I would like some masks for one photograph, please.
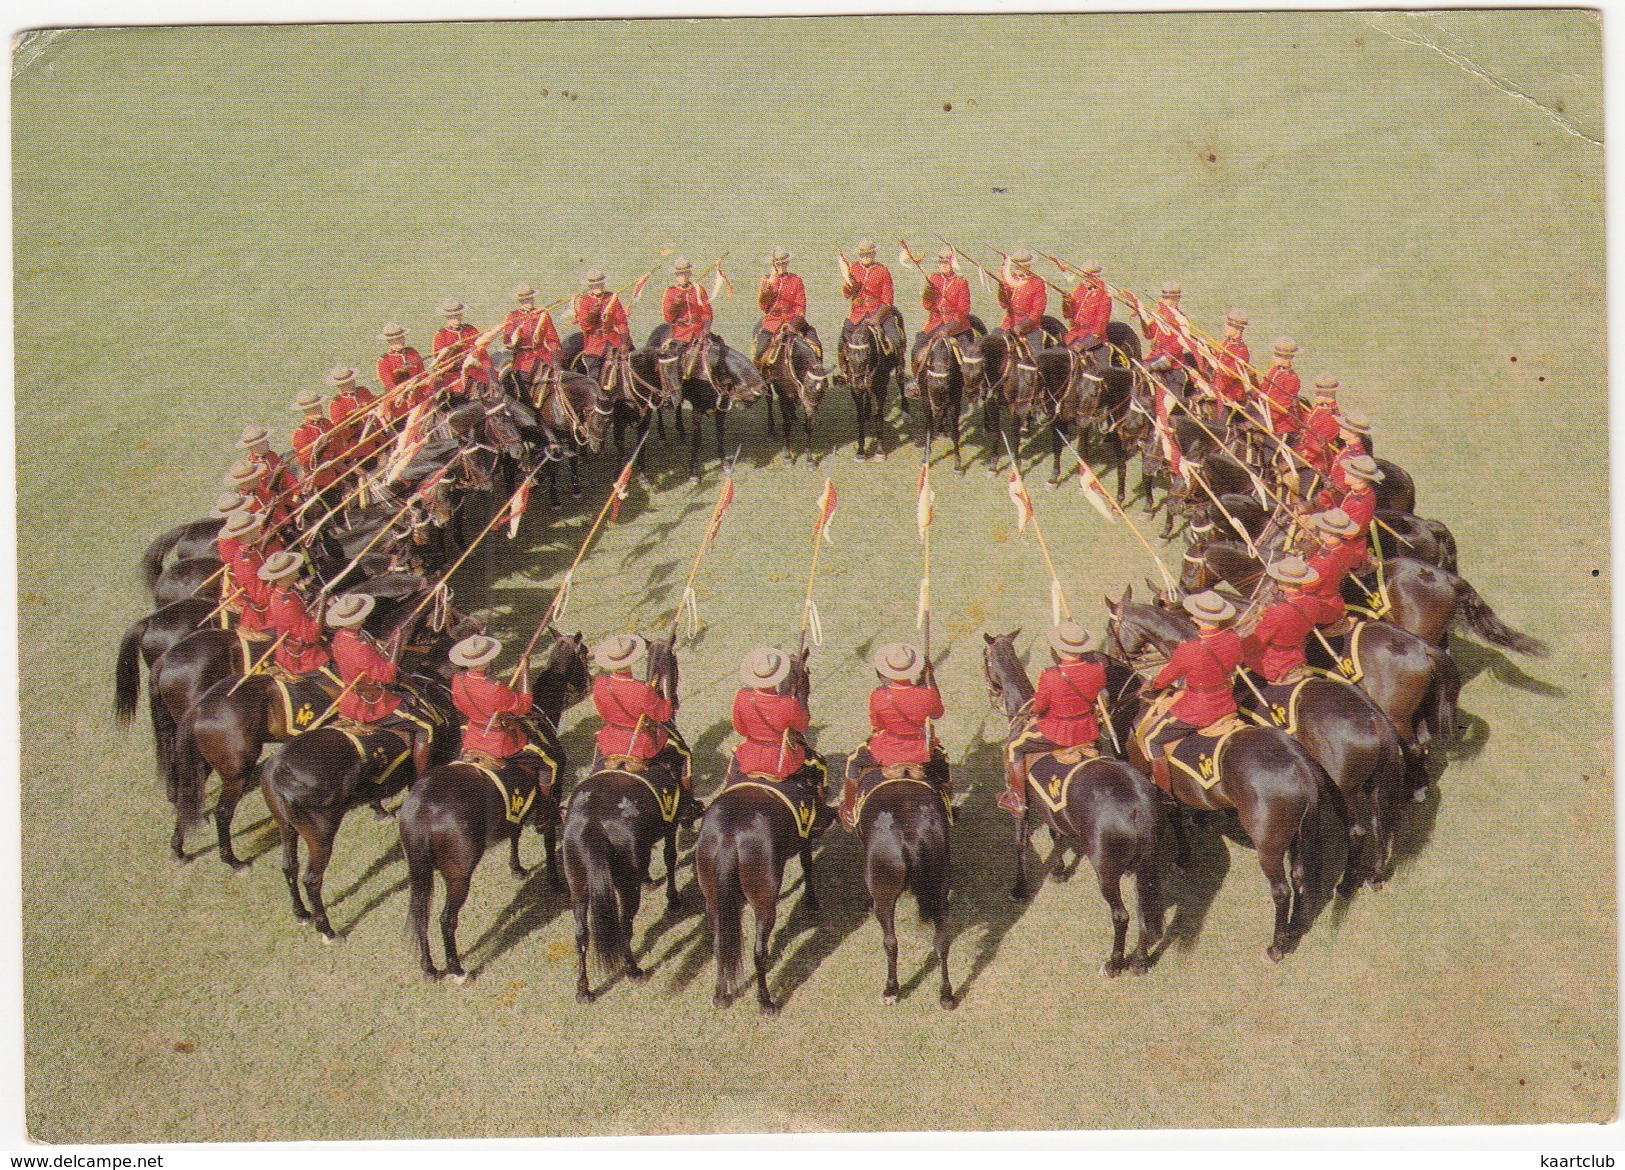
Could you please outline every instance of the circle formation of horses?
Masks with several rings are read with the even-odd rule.
[[[760,1010],[775,1015],[765,968],[786,861],[799,858],[811,910],[816,845],[836,820],[858,837],[887,959],[886,1002],[899,997],[894,905],[907,890],[935,929],[942,1007],[953,1008],[947,923],[956,785],[930,723],[943,712],[931,662],[928,584],[921,582],[922,647],[883,647],[870,712],[876,735],[847,761],[838,787],[807,742],[808,638],[822,640],[810,583],[799,653],[761,652],[746,661],[732,721],[742,739],[722,785],[702,804],[676,717],[680,694],[676,651],[696,572],[733,495],[730,467],[669,633],[649,644],[624,634],[594,646],[556,630],[575,565],[510,671],[487,673],[503,646],[453,601],[449,580],[491,532],[517,529],[540,475],[556,508],[561,463],[580,498],[579,462],[614,442],[621,473],[575,558],[577,566],[647,456],[650,430],[692,429],[687,472],[699,476],[706,414],[725,466],[727,416],[765,396],[770,433],[810,438],[827,388],[844,384],[856,404],[856,458],[885,457],[889,386],[921,441],[919,529],[929,557],[930,467],[938,434],[962,475],[961,416],[979,404],[993,474],[1005,474],[1020,528],[1038,522],[1019,459],[1027,435],[1050,431],[1055,485],[1066,454],[1090,503],[1157,553],[1125,509],[1128,463],[1141,460],[1136,496],[1187,549],[1147,602],[1124,590],[1099,642],[1066,615],[1055,570],[1051,667],[1033,684],[1010,633],[984,633],[988,694],[1009,723],[1002,807],[1014,815],[1014,898],[1028,897],[1028,837],[1037,823],[1051,830],[1058,875],[1067,849],[1090,858],[1114,925],[1107,975],[1146,972],[1161,954],[1160,844],[1168,832],[1183,867],[1192,829],[1230,811],[1255,848],[1275,907],[1268,957],[1280,961],[1310,926],[1316,889],[1337,860],[1336,896],[1383,885],[1406,809],[1438,775],[1438,747],[1452,738],[1461,676],[1445,645],[1456,623],[1499,647],[1541,655],[1542,644],[1507,627],[1457,571],[1455,540],[1444,524],[1418,516],[1411,475],[1375,455],[1370,426],[1323,377],[1304,401],[1291,338],[1275,339],[1267,368],[1254,369],[1239,310],[1212,340],[1185,317],[1172,283],[1152,307],[1103,281],[1099,266],[1044,256],[1068,287],[1047,281],[1024,250],[981,272],[1005,313],[993,331],[971,312],[964,254],[944,248],[931,271],[904,246],[898,260],[923,276],[924,327],[909,339],[888,268],[866,240],[842,267],[849,308],[829,363],[789,253],[776,250],[757,292],[762,318],[746,353],[716,335],[704,278],[727,279],[679,260],[648,343],[634,347],[624,296],[635,302],[652,273],[616,291],[595,271],[569,306],[575,330],[564,336],[528,286],[501,325],[479,331],[450,300],[426,361],[397,324],[384,327],[376,394],[347,366],[329,373],[333,396],[300,394],[289,454],[278,454],[267,428],[245,430],[215,510],[154,540],[141,565],[155,608],[124,635],[116,663],[116,716],[133,719],[144,662],[157,762],[175,812],[170,851],[182,863],[212,774],[219,778],[213,813],[220,860],[239,871],[232,819],[246,788],[257,781],[278,828],[293,913],[332,940],[321,884],[344,814],[406,793],[396,814],[410,877],[409,915],[423,972],[462,980],[457,917],[485,848],[506,840],[514,873],[524,824],[544,834],[549,878],[570,890],[576,925],[578,1000],[595,999],[588,967],[642,981],[631,940],[655,845],[664,849],[667,912],[678,907],[679,834],[699,823],[693,858],[712,936],[719,1007],[739,992],[744,905],[755,913],[755,985]],[[557,730],[565,710],[591,696],[604,723],[586,776],[574,785]],[[443,878],[442,968],[436,968],[428,932],[435,873]],[[1123,876],[1135,877],[1138,939],[1128,952]],[[814,533],[814,564],[836,494],[827,480]],[[1324,848],[1323,819],[1342,825],[1342,850]]]

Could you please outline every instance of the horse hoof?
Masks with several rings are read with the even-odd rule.
[[[626,977],[629,982],[635,985],[643,985],[648,983],[652,977],[651,971],[636,967],[629,967],[626,972]]]
[[[1365,883],[1368,890],[1374,893],[1380,892],[1384,887],[1384,880],[1379,878],[1370,878]]]
[[[1136,976],[1142,976],[1148,973],[1149,965],[1144,959],[1134,959],[1129,964],[1129,968],[1130,973]]]
[[[595,997],[591,991],[584,989],[578,989],[575,995],[575,1001],[579,1004],[590,1004],[594,1002]]]
[[[437,983],[441,981],[443,976],[442,972],[433,968],[426,968],[421,973],[423,980],[430,983]]]
[[[192,857],[184,853],[172,853],[170,859],[172,865],[178,869],[184,868],[190,865],[193,859]]]
[[[526,878],[533,872],[534,867],[528,868],[520,866],[510,866],[510,872],[514,878],[521,880]]]
[[[713,997],[713,1007],[717,1009],[726,1009],[730,1007],[733,1001],[731,996],[728,996],[721,993],[716,993]]]
[[[1027,893],[1022,887],[1015,887],[1010,892],[1008,896],[1011,901],[1020,903],[1027,900]]]
[[[760,1015],[764,1018],[771,1019],[776,1018],[780,1015],[780,1010],[779,1006],[769,1001],[759,1003],[759,1009]]]
[[[1103,965],[1102,972],[1107,978],[1115,978],[1119,976],[1124,968],[1123,964],[1117,961],[1108,959]]]
[[[855,462],[862,462],[866,461],[866,456],[859,452],[853,456]]]
[[[1063,884],[1069,881],[1071,876],[1071,872],[1064,870],[1051,871],[1048,877],[1050,881],[1057,884]]]
[[[1046,481],[1046,489],[1052,491],[1057,489],[1060,485],[1058,481],[1050,480],[1052,481]]]
[[[230,867],[234,875],[240,877],[250,873],[252,862],[237,860],[230,863]]]
[[[1286,952],[1284,947],[1278,944],[1273,944],[1266,950],[1266,957],[1272,963],[1279,963],[1285,956]]]
[[[990,468],[985,472],[986,478],[992,479],[996,477],[997,473],[995,470]]]
[[[691,485],[697,485],[700,481],[700,477],[697,475],[692,475],[688,477],[687,483]]]
[[[881,998],[882,1003],[889,1006],[894,1005],[898,1002],[899,996],[898,991],[888,990],[883,993]]]
[[[344,936],[334,933],[327,933],[325,932],[321,934],[323,943],[330,946],[341,944],[344,940]]]
[[[1412,801],[1416,803],[1425,803],[1428,797],[1426,788],[1414,790],[1412,797]]]
[[[943,994],[939,996],[939,1006],[944,1010],[955,1010],[959,1005],[960,1001],[957,996],[950,994]]]
[[[967,474],[966,468],[955,468],[953,472],[954,476],[963,477]],[[957,1007],[957,1000],[955,1005]]]

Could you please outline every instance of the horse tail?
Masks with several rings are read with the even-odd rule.
[[[1449,743],[1455,736],[1458,699],[1463,682],[1459,664],[1441,648],[1429,646],[1428,651],[1434,668],[1432,685],[1429,691],[1430,704],[1424,707],[1422,717],[1429,742]]]
[[[737,986],[742,966],[742,942],[743,892],[739,877],[739,855],[737,839],[724,839],[715,857],[715,906],[713,916],[714,946],[719,985],[731,989]]]
[[[211,767],[198,748],[188,718],[172,729],[165,778],[168,799],[176,811],[177,824],[183,833],[201,824],[204,787]]]
[[[949,859],[945,813],[938,829],[938,822],[928,822],[923,831],[912,836],[904,842],[901,850],[906,886],[914,897],[922,920],[937,923],[946,912],[949,887]]]
[[[419,823],[418,805],[410,791],[399,811],[398,820],[401,843],[408,869],[410,887],[408,921],[412,940],[425,967],[432,968],[428,944],[428,930],[436,861],[432,833]]]
[[[182,525],[162,534],[150,543],[142,555],[141,570],[143,580],[149,595],[153,592],[162,573],[164,559],[186,533],[186,526]]]
[[[1492,644],[1522,654],[1535,657],[1544,657],[1550,652],[1542,641],[1515,630],[1499,618],[1471,585],[1457,574],[1455,581],[1459,615],[1468,628]]]
[[[596,962],[604,973],[612,974],[620,970],[624,957],[629,951],[630,940],[623,937],[623,922],[620,906],[619,889],[628,881],[635,883],[640,879],[629,859],[610,837],[602,821],[593,821],[587,825],[583,837],[587,909],[591,941]]]
[[[140,648],[150,615],[138,620],[130,626],[120,641],[115,671],[115,720],[120,727],[128,727],[133,719],[140,688]]]

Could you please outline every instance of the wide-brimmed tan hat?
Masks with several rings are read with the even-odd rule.
[[[293,411],[308,414],[323,411],[323,400],[320,392],[307,390],[299,393],[294,402],[289,409]]]
[[[859,241],[856,248],[856,254],[860,256],[869,255],[875,255],[877,251],[876,244],[871,240],[866,238]]]
[[[687,273],[692,274],[693,270],[692,264],[684,257],[679,257],[674,261],[672,271],[676,274],[680,274]]]
[[[585,274],[584,281],[585,286],[590,289],[604,286],[607,279],[603,271],[594,269],[589,271]]]
[[[1360,455],[1348,460],[1344,464],[1344,470],[1346,475],[1352,478],[1371,483],[1383,482],[1384,474],[1379,467],[1374,458],[1368,455]]]
[[[502,645],[499,640],[485,635],[473,635],[455,644],[449,652],[448,657],[453,665],[467,669],[477,669],[484,666],[496,658],[501,653]]]
[[[250,449],[269,442],[270,433],[268,429],[263,427],[248,426],[244,428],[240,438],[235,445],[239,449]]]
[[[209,514],[210,518],[223,519],[243,508],[249,503],[249,497],[236,491],[219,495]]]
[[[225,515],[221,531],[223,537],[239,540],[259,532],[262,525],[262,517],[260,513],[249,510],[245,507],[241,507]]]
[[[1095,649],[1096,641],[1081,624],[1073,620],[1067,620],[1052,628],[1047,635],[1047,639],[1052,649],[1059,653],[1070,655],[1080,655]]]
[[[920,655],[914,646],[904,643],[892,643],[881,646],[873,658],[873,667],[885,679],[909,682],[916,677],[920,669],[919,661]]]
[[[1280,358],[1291,358],[1299,352],[1299,346],[1292,338],[1285,336],[1277,338],[1273,344],[1273,355]]]
[[[359,374],[354,368],[340,365],[331,369],[326,378],[327,384],[332,387],[340,388],[352,385]]]
[[[593,654],[595,664],[602,669],[613,672],[630,667],[643,658],[647,650],[647,642],[640,635],[619,633],[605,638],[595,648]]]
[[[1030,271],[1034,260],[1034,255],[1029,249],[1021,248],[1010,254],[1009,259],[1012,266]]]
[[[1315,380],[1314,387],[1315,396],[1322,397],[1335,398],[1341,384],[1335,377],[1328,375],[1322,375]]]
[[[787,677],[791,668],[791,661],[788,655],[775,648],[765,647],[754,650],[745,656],[740,671],[741,682],[748,688],[774,688]]]
[[[787,263],[793,259],[793,255],[789,250],[782,248],[775,248],[772,253],[770,259],[770,263]]]
[[[1342,508],[1334,508],[1311,516],[1312,522],[1319,531],[1342,537],[1353,537],[1359,533],[1359,527]]]
[[[231,464],[222,482],[227,486],[236,488],[240,491],[260,479],[263,473],[262,465],[250,459],[238,459]]]
[[[404,339],[408,332],[405,328],[394,322],[385,324],[379,338],[386,341],[392,341]]]
[[[1249,324],[1248,317],[1244,311],[1237,309],[1231,309],[1227,314],[1226,323],[1231,326],[1238,328],[1244,328]]]
[[[453,298],[448,298],[441,303],[440,310],[441,314],[448,316],[461,316],[466,310],[466,304]]]
[[[1297,587],[1303,587],[1313,584],[1319,580],[1319,574],[1300,557],[1290,554],[1268,565],[1266,571],[1270,577],[1286,585]]]
[[[1342,429],[1364,436],[1371,433],[1371,424],[1364,414],[1356,411],[1346,411],[1340,416],[1339,424]]]
[[[1104,269],[1098,261],[1091,260],[1086,262],[1079,266],[1079,271],[1085,275],[1096,276],[1100,275]]]
[[[514,295],[516,300],[521,301],[535,298],[537,291],[534,287],[527,283],[521,283],[514,288]]]
[[[1215,592],[1210,590],[1194,594],[1185,598],[1182,603],[1185,610],[1198,621],[1211,625],[1220,625],[1232,620],[1236,615],[1236,610],[1233,604]]]
[[[1182,287],[1178,282],[1167,281],[1162,284],[1161,289],[1161,294],[1163,298],[1178,298],[1182,296]]]
[[[359,593],[349,593],[334,599],[329,605],[326,612],[326,623],[334,628],[345,629],[358,627],[365,621],[375,607],[376,599],[371,595]]]
[[[258,572],[260,579],[274,583],[289,579],[297,575],[304,568],[305,558],[303,553],[289,550],[275,553],[265,560]]]

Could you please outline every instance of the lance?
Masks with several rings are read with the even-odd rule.
[[[1108,493],[1098,493],[1123,521],[1131,532],[1157,565],[1166,589],[1171,593],[1177,591],[1175,580],[1155,550],[1135,525],[1121,505]],[[1084,458],[1071,441],[1063,436],[1062,441],[1070,452],[1082,463]]]
[[[826,532],[828,518],[833,514],[833,504],[834,490],[832,481],[826,478],[825,490],[820,495],[818,516],[813,527],[813,548],[804,603],[798,655],[806,649],[810,627],[814,644],[822,644],[822,631],[821,622],[813,596],[814,584],[822,545],[828,538]],[[826,500],[832,501],[826,508]]]
[[[249,678],[257,674],[264,665],[287,638],[287,634],[285,630],[278,635],[270,647],[261,658],[254,662],[245,674],[236,681],[228,692],[228,696],[235,693],[240,686]]]
[[[1008,436],[1004,436],[1005,445],[1012,462],[1012,474],[1021,488],[1021,496],[1028,517],[1031,521],[1043,558],[1051,579],[1052,614],[1058,623],[1062,616],[1071,619],[1070,607],[1061,585],[1047,544],[1036,516],[1036,511],[1021,479],[1019,464],[1009,442]]]
[[[1251,555],[1259,559],[1263,559],[1246,528],[1230,514],[1199,472],[1193,467],[1191,473],[1192,477],[1210,499],[1219,512],[1241,538]]]
[[[539,463],[524,478],[505,506],[500,508],[466,549],[428,590],[423,598],[403,622],[403,626],[417,616],[429,603],[441,587],[447,583],[453,574],[498,524],[505,520],[508,509],[521,492],[525,491],[542,467]]]
[[[198,623],[199,628],[208,625],[214,618],[222,613],[235,599],[243,594],[243,590],[235,586],[231,586],[217,606],[203,620]]]
[[[340,572],[331,578],[322,586],[318,596],[324,595],[348,574],[379,542],[387,534],[392,530],[395,524],[412,506],[416,502],[419,492],[414,492],[404,505],[381,526],[378,531],[356,555]]]
[[[365,677],[365,672],[357,674],[352,680],[344,685],[326,710],[305,729],[311,730],[320,726],[338,707],[340,702],[358,686]]]
[[[712,546],[719,531],[722,516],[732,501],[732,473],[741,450],[741,446],[725,468],[725,477],[694,558],[677,608],[672,618],[668,640],[674,647],[685,608],[689,611],[691,622],[696,623],[690,633],[697,631],[697,601],[693,588],[702,559]]]
[[[580,546],[577,553],[519,659],[509,685],[515,685],[523,672],[523,666],[536,646],[543,632],[562,614],[574,574],[583,560],[589,547],[618,499],[622,481],[629,479],[649,432],[645,430]]]
[[[1064,296],[1069,296],[1072,290],[1063,287],[1054,283],[1043,277],[1038,277],[1046,286],[1060,293]],[[1004,261],[1009,261],[1009,256],[1001,250],[989,244],[984,246],[997,253]],[[1033,276],[1038,276],[1034,272]]]
[[[901,253],[916,270],[929,282],[929,277],[919,260],[912,252],[905,240],[900,237],[899,241]]]

